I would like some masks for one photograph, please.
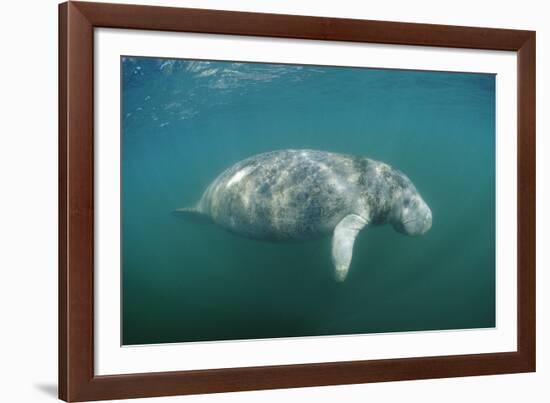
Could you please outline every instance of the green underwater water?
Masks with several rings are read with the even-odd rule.
[[[495,327],[495,75],[479,74],[164,59],[125,57],[121,59],[122,95],[122,198],[122,341],[123,345],[161,343]],[[183,219],[170,214],[174,209],[194,205],[210,182],[231,164],[258,153],[284,148],[306,148],[361,155],[391,164],[409,177],[433,211],[433,228],[424,236],[410,237],[395,232],[390,225],[363,229],[356,241],[350,272],[344,284],[334,281],[329,238],[298,243],[269,243],[240,238],[211,223]]]

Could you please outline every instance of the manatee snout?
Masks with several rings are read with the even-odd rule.
[[[411,236],[422,235],[429,231],[432,225],[432,212],[426,202],[419,197],[414,203],[401,209],[403,210],[400,221],[394,222],[394,227],[397,231]]]
[[[426,205],[426,209],[424,217],[420,221],[418,226],[418,230],[417,234],[419,235],[423,235],[424,234],[430,230],[432,225],[432,213],[430,208]]]

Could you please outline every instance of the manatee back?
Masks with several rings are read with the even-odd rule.
[[[291,240],[310,239],[328,234],[342,218],[352,210],[354,201],[357,197],[357,173],[353,158],[344,155],[310,150],[283,150],[261,154],[239,162],[225,171],[209,186],[199,204],[200,211],[207,214],[217,223],[233,232],[252,238],[271,240]]]

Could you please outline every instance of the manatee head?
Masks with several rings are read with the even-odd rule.
[[[421,235],[427,232],[432,226],[432,212],[415,187],[407,176],[397,170],[395,181],[396,185],[392,201],[392,207],[390,217],[391,223],[395,230],[406,235]]]

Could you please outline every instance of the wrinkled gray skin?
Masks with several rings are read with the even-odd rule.
[[[177,210],[181,213],[197,213],[208,216],[217,224],[236,234],[255,239],[273,241],[308,240],[332,234],[332,256],[337,280],[343,281],[346,277],[351,261],[354,239],[365,226],[389,223],[399,232],[410,235],[421,235],[430,229],[432,222],[431,210],[422,198],[411,181],[404,174],[384,163],[357,156],[310,150],[281,150],[256,155],[237,163],[218,176],[209,186],[196,206]]]

